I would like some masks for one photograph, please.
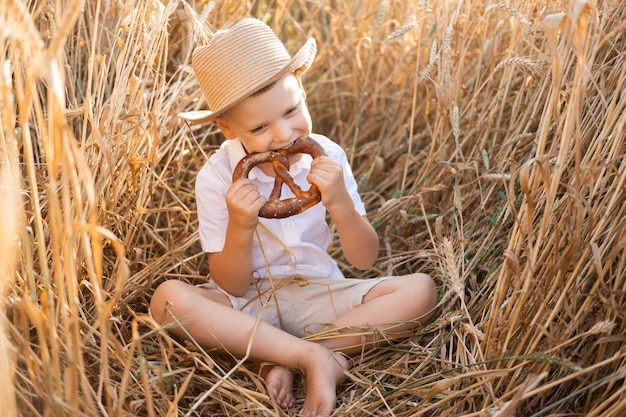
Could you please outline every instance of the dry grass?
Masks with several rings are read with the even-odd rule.
[[[441,316],[400,343],[355,357],[349,379],[341,386],[336,416],[392,415],[397,416],[616,416],[626,414],[626,160],[626,23],[626,6],[620,1],[543,2],[531,0],[502,3],[470,1],[239,1],[175,3],[161,9],[152,0],[120,2],[67,0],[3,0],[0,6],[0,89],[1,129],[0,308],[0,403],[6,416],[51,416],[282,415],[267,398],[252,366],[170,337],[145,315],[152,289],[164,279],[203,280],[209,271],[198,244],[193,191],[194,175],[221,139],[213,129],[182,125],[176,112],[203,107],[188,62],[195,38],[248,14],[266,19],[294,51],[309,35],[318,39],[319,55],[305,81],[316,130],[333,138],[346,148],[383,247],[380,260],[367,275],[427,271],[441,282]],[[331,249],[348,276],[354,274],[335,245]],[[192,18],[193,7],[207,24]]]

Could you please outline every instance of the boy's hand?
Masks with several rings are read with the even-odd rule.
[[[343,170],[340,164],[325,156],[321,156],[314,159],[311,165],[311,169],[307,178],[309,182],[315,185],[319,188],[323,204],[331,214],[337,209],[346,208],[352,208],[353,204],[344,182]]]
[[[225,198],[231,222],[235,222],[239,227],[253,229],[258,223],[258,215],[261,208],[265,203],[266,199],[258,190],[256,186],[252,184],[250,180],[246,178],[240,178],[233,183],[231,187],[227,192]]]

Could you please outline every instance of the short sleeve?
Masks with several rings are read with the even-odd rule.
[[[225,240],[226,230],[226,226],[228,222],[228,211],[226,205],[225,195],[232,182],[230,175],[227,170],[219,170],[220,163],[212,158],[203,166],[196,177],[195,190],[199,229],[199,235],[203,252],[220,252],[223,248]]]

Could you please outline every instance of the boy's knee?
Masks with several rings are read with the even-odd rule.
[[[414,279],[419,286],[419,291],[428,295],[429,300],[433,307],[438,303],[438,291],[437,286],[434,280],[430,275],[423,273],[416,273]]]
[[[416,273],[404,276],[404,280],[403,284],[399,290],[407,294],[411,294],[410,297],[415,300],[419,300],[419,306],[420,310],[429,312],[435,308],[439,301],[438,289],[434,280],[430,275],[423,273]]]
[[[155,321],[160,324],[163,324],[164,314],[166,307],[168,303],[175,303],[175,299],[182,282],[175,280],[167,280],[162,283],[156,288],[150,301],[150,314]]]
[[[423,323],[427,322],[435,313],[439,302],[439,292],[435,281],[430,275],[422,273],[417,273],[414,279],[418,286],[417,291],[422,301],[423,305],[422,307],[425,312],[421,317],[420,321]]]
[[[434,280],[430,275],[423,273],[414,273],[407,275],[401,276],[396,283],[395,291],[402,296],[402,300],[406,303],[407,306],[411,306],[413,317],[418,319],[420,323],[425,324],[435,313],[439,299],[438,289]]]

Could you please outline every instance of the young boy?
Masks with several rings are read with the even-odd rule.
[[[352,354],[380,342],[379,338],[392,338],[425,322],[431,317],[438,300],[435,284],[428,275],[418,273],[405,276],[366,280],[344,278],[336,263],[327,253],[330,235],[325,219],[326,211],[330,214],[346,258],[358,269],[368,269],[375,262],[379,249],[377,235],[365,216],[365,210],[344,151],[327,137],[311,133],[312,123],[306,104],[302,76],[315,58],[315,41],[311,38],[292,58],[269,27],[257,19],[244,19],[228,29],[217,32],[209,44],[195,49],[192,59],[194,71],[210,110],[181,114],[188,120],[214,123],[227,139],[199,172],[196,183],[196,193],[201,244],[208,257],[211,281],[196,287],[176,280],[165,281],[155,290],[150,307],[152,315],[158,323],[173,323],[172,315],[185,328],[174,327],[171,332],[184,337],[189,335],[204,346],[274,364],[262,370],[269,395],[283,409],[295,407],[292,369],[300,369],[305,374],[307,394],[300,413],[304,416],[329,416],[335,407],[337,386],[344,378],[349,363],[342,354]],[[274,172],[268,162],[251,169],[249,177],[231,180],[234,167],[248,153],[281,149],[302,137],[311,137],[324,148],[326,155],[313,158],[307,154],[290,155],[290,173],[302,188],[317,185],[322,202],[295,216],[277,219],[259,218],[259,212],[274,184]],[[310,336],[325,330],[325,337]]]

